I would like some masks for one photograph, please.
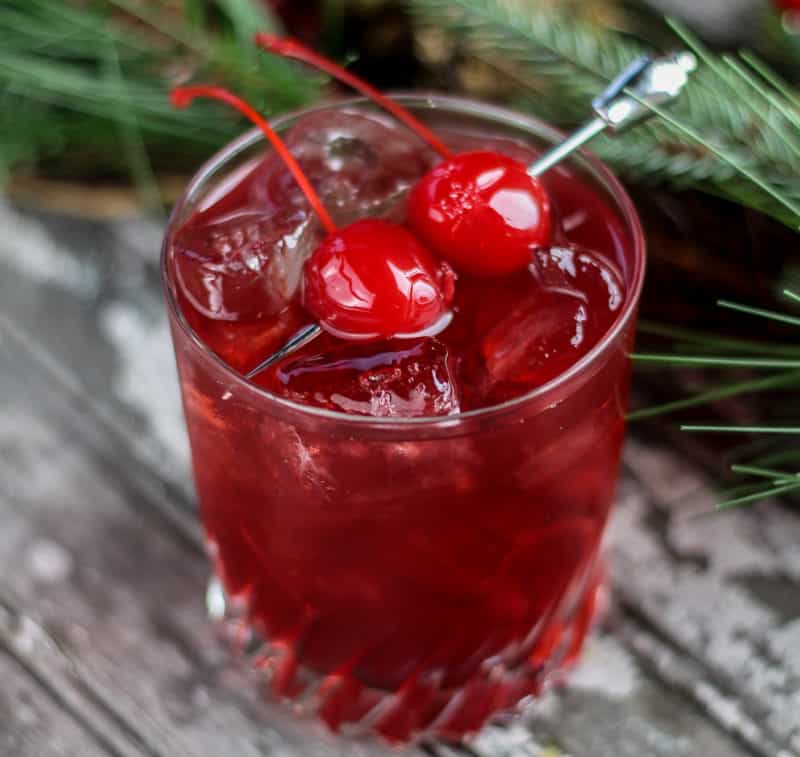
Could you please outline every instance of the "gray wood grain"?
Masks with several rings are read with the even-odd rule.
[[[380,755],[381,748],[332,741],[260,700],[252,681],[232,662],[204,617],[202,591],[207,571],[198,524],[193,516],[187,453],[166,324],[155,272],[159,228],[144,222],[95,224],[21,213],[0,202],[0,222],[15,231],[0,237],[0,564],[21,566],[0,574],[0,596],[7,606],[0,645],[29,676],[28,685],[53,707],[51,692],[59,692],[62,712],[102,739],[107,753],[158,755]],[[614,594],[619,603],[602,634],[595,635],[569,686],[551,692],[510,728],[488,728],[468,750],[431,744],[416,752],[436,755],[618,757],[630,755],[731,757],[752,754],[786,757],[798,754],[798,604],[800,520],[775,505],[700,525],[673,516],[675,496],[693,491],[694,505],[712,496],[710,486],[687,464],[664,450],[633,441],[626,453],[628,471],[612,533]],[[32,641],[16,644],[14,628],[37,629]]]
[[[54,701],[40,685],[10,656],[0,653],[0,738],[0,753],[6,757],[41,757],[46,754],[55,757],[101,757],[111,752],[101,739],[97,740],[67,713],[58,701]]]
[[[694,663],[697,672],[683,683],[685,689],[717,721],[765,756],[800,754],[800,603],[800,516],[773,501],[717,516],[698,518],[690,515],[712,509],[716,496],[710,482],[686,464],[655,447],[632,440],[626,456],[627,465],[635,472],[643,497],[617,521],[616,594]]]

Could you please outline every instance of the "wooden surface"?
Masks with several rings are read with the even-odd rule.
[[[140,221],[91,223],[21,211],[0,200],[0,665],[0,753],[1,757],[228,755],[379,757],[391,752],[375,745],[342,743],[260,699],[254,684],[228,655],[205,616],[203,598],[208,569],[195,516],[173,361],[158,284],[159,224]],[[431,743],[408,752],[416,757],[558,757],[800,756],[800,516],[772,503],[721,517],[694,519],[686,515],[714,500],[708,481],[684,459],[653,443],[632,439],[627,447],[618,509],[609,536],[612,554],[613,598],[606,625],[595,635],[570,683],[539,700],[520,723],[489,728],[468,749]]]

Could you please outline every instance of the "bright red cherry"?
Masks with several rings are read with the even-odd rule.
[[[256,35],[256,44],[268,51],[305,62],[322,70],[368,96],[407,125],[443,157],[444,161],[433,169],[414,187],[409,198],[408,217],[410,226],[430,249],[462,271],[475,275],[494,276],[510,273],[531,264],[534,249],[548,244],[552,230],[551,205],[546,191],[538,179],[528,175],[525,164],[493,151],[467,153],[453,156],[445,145],[410,113],[362,80],[294,40],[262,33]]]
[[[548,244],[551,233],[551,211],[549,198],[541,183],[527,174],[526,166],[517,160],[494,152],[485,151],[460,154],[435,166],[412,190],[408,206],[409,224],[430,247],[444,256],[460,270],[475,275],[504,275],[523,268],[532,262],[532,250]]]
[[[238,110],[258,126],[291,171],[328,233],[306,262],[303,280],[303,303],[323,327],[340,337],[353,340],[415,335],[430,332],[446,325],[447,305],[453,299],[455,275],[449,265],[435,260],[407,228],[385,220],[365,219],[341,229],[337,228],[308,179],[281,139],[262,116],[240,98],[221,88],[201,86],[175,88],[172,93],[172,102],[177,107],[186,107],[198,96],[221,100]],[[218,291],[224,291],[224,282],[217,282]]]
[[[316,250],[305,266],[303,303],[326,330],[345,339],[359,339],[419,334],[439,325],[447,315],[447,306],[453,297],[455,274],[446,263],[437,262],[413,235],[402,226],[380,219],[364,219],[328,236]]]

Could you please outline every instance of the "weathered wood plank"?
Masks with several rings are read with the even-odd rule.
[[[6,757],[101,757],[112,753],[101,740],[96,740],[87,730],[74,720],[47,694],[12,657],[0,653],[0,737],[0,753]]]
[[[681,651],[688,653],[700,671],[691,685],[693,695],[715,719],[764,754],[800,754],[800,584],[800,516],[775,502],[711,517],[693,518],[686,515],[712,509],[715,499],[713,488],[703,476],[655,447],[633,441],[629,446],[626,462],[636,475],[637,485],[648,497],[638,496],[617,521],[615,570],[617,595]],[[653,522],[662,522],[663,528],[653,528]],[[762,748],[773,743],[775,752]]]
[[[34,336],[43,360],[68,384],[79,378],[79,390],[94,399],[93,407],[136,448],[139,456],[160,473],[162,478],[188,491],[188,456],[163,303],[158,283],[159,232],[153,224],[132,222],[113,225],[19,212],[0,196],[0,227],[9,231],[0,236],[0,312],[24,332]],[[118,343],[126,346],[124,352],[115,348]]]
[[[698,754],[707,757],[729,757],[750,753],[721,728],[711,727],[701,711],[691,705],[691,699],[682,692],[664,686],[663,677],[654,678],[652,668],[638,656],[639,649],[630,643],[629,635],[640,635],[644,632],[634,623],[614,613],[605,630],[590,639],[581,664],[568,680],[566,686],[547,695],[532,711],[529,726],[541,739],[549,735],[572,755],[590,755],[594,757],[693,757]]]
[[[64,681],[73,681],[74,671],[69,659],[62,653],[56,640],[30,617],[15,611],[11,603],[4,598],[0,611],[0,646],[29,676],[29,686],[35,681],[39,686],[37,701],[55,701],[93,736],[102,753],[120,757],[150,757],[151,753],[145,749],[135,734],[127,733],[107,717],[106,708],[79,685],[64,685]],[[64,553],[53,543],[41,542],[35,546],[31,566],[35,571],[54,576],[56,571],[64,569]]]

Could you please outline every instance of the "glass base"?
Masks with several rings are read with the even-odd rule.
[[[458,687],[442,687],[442,673],[411,677],[397,690],[376,689],[343,672],[325,675],[312,671],[299,663],[294,649],[263,637],[248,623],[247,607],[227,594],[220,580],[215,575],[210,579],[206,595],[207,610],[236,654],[264,681],[266,693],[290,706],[297,716],[317,716],[334,732],[353,738],[377,735],[392,743],[408,743],[429,736],[461,741],[476,733],[488,720],[516,714],[548,685],[560,680],[578,657],[587,634],[599,612],[604,588],[605,564],[599,559],[590,573],[572,589],[559,610],[537,626],[525,640],[484,661],[479,672]]]

